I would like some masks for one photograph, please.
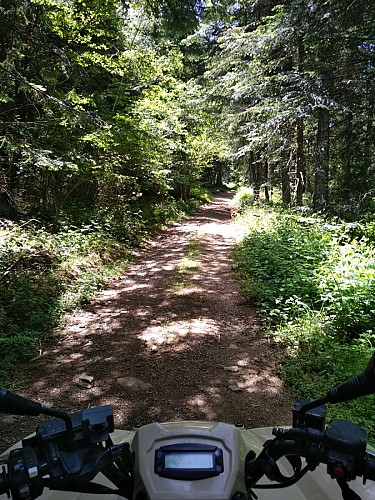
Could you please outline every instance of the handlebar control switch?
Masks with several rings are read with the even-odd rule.
[[[8,463],[8,484],[13,499],[17,500],[21,499],[36,498],[42,494],[44,486],[43,485],[43,477],[39,470],[37,458],[34,451],[31,447],[27,446],[21,449],[15,449],[10,452]]]
[[[327,460],[327,471],[332,478],[350,481],[363,474],[365,465],[367,437],[364,429],[357,425],[344,420],[334,420],[327,428],[325,434],[324,443]]]

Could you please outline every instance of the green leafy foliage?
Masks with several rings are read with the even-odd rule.
[[[219,142],[220,133],[210,134],[212,120],[209,112],[199,102],[203,96],[203,89],[197,83],[184,80],[183,55],[177,44],[160,35],[160,24],[167,26],[177,7],[166,1],[163,13],[157,8],[144,8],[146,2],[119,3],[115,1],[77,0],[67,3],[51,0],[33,0],[9,5],[1,13],[6,21],[1,37],[0,78],[2,89],[0,112],[2,119],[0,177],[4,187],[0,195],[0,214],[11,219],[39,215],[40,210],[52,217],[79,205],[93,210],[99,207],[123,207],[140,197],[152,203],[162,203],[171,196],[188,201],[190,188],[196,185],[202,170],[212,168],[225,149]],[[185,13],[179,24],[182,32],[197,21],[193,5],[180,6]],[[133,224],[139,226],[136,215]]]
[[[296,320],[278,327],[275,333],[286,349],[286,354],[279,368],[280,373],[291,388],[295,397],[304,397],[308,399],[315,399],[322,396],[331,388],[362,372],[368,361],[373,354],[375,345],[375,337],[372,331],[361,334],[349,343],[343,343],[330,323],[324,311],[319,312],[310,310]],[[370,396],[341,404],[328,406],[328,418],[343,418],[357,423],[365,427],[369,434],[371,442],[375,443],[374,419],[373,414],[374,396]]]
[[[194,209],[206,195],[199,184],[202,172],[211,183],[220,186],[227,153],[223,133],[215,128],[212,107],[200,105],[205,94],[202,86],[185,78],[184,55],[179,44],[183,34],[196,27],[198,20],[195,3],[164,2],[163,6],[144,1],[122,2],[115,0],[74,0],[67,2],[55,0],[21,0],[16,2],[6,1],[0,10],[1,29],[0,38],[0,217],[5,218],[5,229],[0,232],[0,339],[4,346],[3,366],[8,370],[18,361],[34,356],[43,336],[58,323],[65,312],[89,300],[93,294],[128,256],[134,246],[142,244],[154,230]]]
[[[334,209],[350,217],[356,211],[373,210],[374,176],[372,171],[374,135],[374,100],[373,69],[374,65],[373,32],[375,10],[362,1],[341,3],[336,1],[312,3],[308,0],[294,0],[287,2],[241,2],[231,5],[233,15],[230,21],[222,12],[229,7],[227,2],[220,2],[221,24],[215,24],[209,12],[208,18],[210,31],[203,25],[203,34],[209,32],[215,49],[208,63],[207,80],[211,95],[220,103],[223,123],[232,145],[232,156],[236,164],[237,173],[243,182],[258,189],[269,182],[282,186],[283,201],[286,206],[290,204],[300,205],[311,200],[316,210]]]
[[[369,247],[367,241],[363,240],[359,242],[355,241],[335,246],[327,257],[327,259],[318,270],[320,294],[323,306],[328,316],[337,329],[345,335],[352,337],[372,329],[374,325],[375,315],[375,251],[373,247]]]
[[[312,307],[321,301],[317,283],[315,279],[316,269],[325,258],[327,251],[326,231],[317,225],[307,221],[301,217],[285,214],[278,215],[270,210],[254,207],[245,216],[250,223],[251,229],[237,249],[235,255],[239,274],[242,279],[244,291],[255,300],[259,308],[262,319],[267,322],[273,323],[292,318],[303,308]]]
[[[353,225],[317,216],[301,216],[298,212],[282,211],[259,205],[248,209],[238,222],[243,227],[244,239],[237,247],[234,255],[243,290],[256,304],[264,322],[271,327],[270,333],[284,346],[285,356],[280,366],[280,372],[292,389],[295,396],[313,399],[320,397],[331,388],[363,370],[375,347],[375,337],[373,326],[375,321],[374,264],[374,247],[366,240],[351,239]],[[374,440],[372,408],[373,398],[369,397],[330,407],[330,418],[345,418],[365,425]]]

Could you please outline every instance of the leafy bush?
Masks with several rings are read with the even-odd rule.
[[[233,200],[233,205],[238,208],[238,213],[241,214],[245,213],[248,208],[253,206],[254,204],[254,198],[251,189],[243,187],[241,187],[237,192]]]
[[[367,239],[356,240],[352,224],[317,217],[304,217],[292,212],[279,212],[258,206],[245,213],[240,222],[244,236],[235,251],[234,255],[243,290],[256,304],[263,321],[272,327],[271,333],[285,348],[285,357],[280,366],[280,372],[291,388],[294,396],[314,399],[323,395],[331,388],[363,370],[375,347],[375,335],[373,328],[375,321],[375,251]],[[373,396],[330,407],[331,418],[346,418],[366,426],[372,438],[375,442],[374,422],[372,414]]]
[[[375,221],[372,220],[372,214],[370,220],[362,219],[361,220],[342,223],[340,226],[341,232],[343,236],[347,241],[358,240],[358,241],[363,239],[368,240],[369,243],[374,244],[375,242]]]
[[[256,302],[262,319],[268,323],[272,323],[298,316],[305,307],[314,307],[320,300],[318,285],[315,279],[316,269],[325,258],[329,247],[327,243],[326,231],[319,226],[311,223],[305,225],[303,217],[284,215],[277,216],[258,207],[245,217],[251,228],[237,248],[235,253],[235,257],[244,292]],[[258,220],[254,222],[254,215]]]
[[[350,343],[344,343],[337,339],[335,330],[324,311],[307,311],[306,315],[293,322],[278,327],[275,333],[286,349],[285,357],[279,368],[280,373],[289,386],[296,397],[303,397],[309,399],[315,399],[324,395],[331,388],[346,381],[354,375],[362,372],[367,362],[373,354],[375,345],[375,335],[371,333],[364,333]],[[374,397],[370,396],[336,405],[328,405],[328,419],[344,418],[364,426],[368,431],[371,441],[375,443],[375,432],[373,412]]]
[[[350,240],[345,224],[333,224],[316,217],[304,217],[289,213],[278,213],[259,207],[244,215],[245,235],[235,252],[237,267],[245,293],[257,304],[263,320],[272,323],[290,320],[303,314],[306,308],[319,309],[324,308],[337,333],[355,336],[372,328],[375,318],[375,249],[369,245],[367,240]]]
[[[356,337],[363,332],[370,331],[374,327],[375,313],[375,249],[368,246],[366,241],[357,242],[355,240],[349,243],[332,247],[327,259],[320,267],[317,274],[321,298],[328,316],[340,332],[351,337]]]

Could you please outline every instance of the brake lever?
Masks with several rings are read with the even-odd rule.
[[[300,456],[296,455],[288,455],[285,457],[291,465],[293,469],[294,473],[294,475],[298,474],[301,470],[302,468],[302,461]]]
[[[264,458],[266,462],[265,473],[269,480],[274,481],[278,483],[284,484],[294,480],[295,477],[301,472],[302,468],[302,463],[301,459],[299,455],[285,455],[283,454],[290,464],[292,466],[293,472],[292,476],[286,476],[282,474],[277,463],[280,457],[278,452],[275,459],[269,452],[272,451],[272,445],[277,445],[277,440],[272,441],[269,448],[265,454]]]
[[[274,429],[275,439],[266,441],[263,449],[249,470],[249,481],[247,482],[251,488],[268,488],[273,486],[267,485],[261,485],[257,484],[263,475],[266,475],[269,480],[280,483],[272,487],[284,487],[293,484],[309,470],[315,467],[315,460],[310,460],[306,467],[302,468],[302,463],[299,451],[298,441],[307,436],[314,442],[319,442],[322,434],[315,430],[287,429]],[[283,475],[278,467],[277,462],[283,456],[288,460],[293,469],[293,475],[289,477]]]
[[[278,483],[283,483],[289,480],[289,478],[288,478],[282,474],[278,465],[277,464],[276,460],[272,459],[274,458],[267,453],[266,452],[265,459],[266,463],[265,468],[265,474],[269,480],[274,481]]]
[[[276,439],[266,441],[263,446],[263,450],[261,452],[258,456],[250,466],[248,472],[248,476],[249,480],[247,482],[251,488],[265,475],[272,481],[277,481],[281,474],[276,462],[273,458],[268,452],[270,448],[278,441],[278,438],[274,438]]]

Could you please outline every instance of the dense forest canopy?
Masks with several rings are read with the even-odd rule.
[[[235,156],[256,188],[273,181],[281,184],[284,202],[302,204],[303,193],[308,194],[315,208],[321,209],[330,204],[365,206],[370,200],[373,188],[372,129],[373,116],[374,74],[374,9],[365,2],[327,2],[295,1],[291,2],[251,2],[252,19],[236,23],[224,32],[219,40],[221,51],[211,66],[211,74],[215,81],[216,93],[227,97],[228,123],[236,150]]]
[[[5,386],[17,379],[20,364],[43,352],[43,343],[67,312],[88,302],[109,276],[122,275],[135,247],[147,241],[153,231],[193,210],[208,197],[206,188],[222,189],[230,181],[249,188],[238,202],[243,240],[234,252],[235,268],[244,293],[257,308],[259,317],[285,346],[289,357],[282,374],[296,394],[310,397],[356,373],[374,348],[375,274],[374,170],[375,116],[375,5],[367,0],[161,0],[2,0],[0,8],[0,352],[0,378]],[[355,401],[352,410],[362,424],[373,428],[371,400],[361,406]]]
[[[1,7],[0,62],[0,107],[1,163],[0,216],[11,219],[43,213],[54,216],[77,205],[96,208],[126,205],[142,197],[150,202],[170,196],[185,199],[199,183],[220,184],[229,177],[250,184],[256,195],[263,186],[267,198],[273,186],[280,186],[284,204],[312,204],[314,208],[367,209],[371,207],[374,191],[374,109],[375,7],[363,0],[292,1],[260,0],[243,2],[223,1],[196,2],[192,1],[42,0],[4,0]]]

